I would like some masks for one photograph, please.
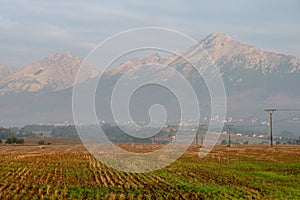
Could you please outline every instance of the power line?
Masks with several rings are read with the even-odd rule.
[[[279,111],[300,111],[300,109],[291,108],[288,108],[284,109],[276,109]]]
[[[272,123],[276,123],[275,122],[277,123],[285,121],[300,122],[296,120],[291,119],[293,118],[291,117],[287,117],[289,118],[285,118],[277,120]]]

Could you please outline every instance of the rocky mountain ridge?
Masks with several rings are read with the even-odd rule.
[[[82,59],[78,56],[74,56],[70,51],[66,51],[50,56],[39,61],[28,65],[22,69],[18,70],[16,73],[8,74],[7,73],[7,77],[0,81],[0,94],[2,95],[12,93],[29,92],[52,91],[56,91],[72,87],[78,70],[82,63]],[[93,69],[88,66],[84,66],[84,70],[85,74],[80,82],[82,82],[86,80],[95,77],[100,73],[97,70]]]

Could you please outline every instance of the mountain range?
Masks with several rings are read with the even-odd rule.
[[[46,58],[40,61],[30,64],[22,69],[16,70],[13,68],[5,67],[6,74],[5,72],[1,74],[2,77],[0,83],[0,94],[3,95],[13,93],[18,94],[16,93],[28,92],[33,93],[45,91],[51,92],[61,90],[72,87],[78,70],[82,62],[81,58],[73,55],[70,51],[59,53],[52,56]],[[82,78],[81,82],[99,75],[99,72],[87,66],[84,66],[85,74]]]
[[[245,119],[266,118],[262,109],[269,107],[300,107],[300,93],[298,88],[300,77],[300,60],[296,57],[262,50],[254,46],[238,42],[228,35],[221,33],[213,33],[196,44],[183,52],[184,56],[197,65],[202,70],[209,66],[207,55],[211,58],[222,74],[228,99],[228,116]],[[78,70],[82,62],[81,58],[68,51],[59,53],[28,65],[22,69],[14,68],[0,65],[0,105],[1,113],[0,120],[5,124],[43,123],[67,120],[72,120],[71,101],[73,84]],[[200,96],[207,95],[203,87],[196,84],[202,78],[197,76],[189,63],[175,55],[168,57],[161,57],[157,52],[144,58],[131,58],[113,69],[104,73],[105,83],[106,88],[104,94],[108,96],[115,83],[121,76],[134,68],[139,68],[130,76],[137,77],[140,67],[142,72],[156,78],[170,78],[175,75],[162,66],[168,65],[180,72],[188,79]],[[86,65],[84,69],[84,74],[79,82],[85,84],[96,79],[100,75],[99,71]],[[105,107],[108,105],[99,103],[99,107]],[[141,105],[135,109],[144,111]],[[108,99],[102,95],[99,100]],[[157,67],[150,65],[157,62]],[[298,116],[299,112],[294,114]]]

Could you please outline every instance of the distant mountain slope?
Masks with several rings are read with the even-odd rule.
[[[201,54],[201,48],[204,48],[207,52],[212,58],[218,67],[223,71],[239,68],[258,70],[264,73],[282,71],[288,73],[296,72],[300,70],[300,60],[295,57],[262,50],[254,46],[243,44],[235,40],[226,34],[220,33],[213,33],[200,42],[200,44],[189,49],[187,53],[187,57],[190,57],[194,61],[203,62],[203,54]]]
[[[227,96],[227,113],[232,116],[242,116],[264,117],[264,108],[269,107],[289,107],[300,108],[300,91],[298,87],[300,79],[300,60],[296,57],[265,51],[253,46],[241,43],[232,39],[229,35],[221,33],[213,33],[201,41],[196,45],[181,53],[198,68],[202,71],[211,65],[213,61],[221,72],[224,83]],[[118,79],[126,73],[127,80],[134,80],[144,74],[156,80],[169,80],[176,75],[169,67],[175,68],[185,76],[189,80],[200,100],[200,102],[205,104],[201,114],[209,113],[209,110],[205,110],[209,105],[209,92],[205,84],[195,69],[185,60],[176,55],[165,58],[162,58],[155,54],[153,54],[146,58],[136,58],[126,61],[118,67],[106,73],[102,84],[104,85],[102,94],[106,97],[99,97],[98,102],[102,102],[103,116],[109,116],[110,102],[109,97]],[[151,94],[143,94],[145,99],[154,103],[163,102],[167,97],[161,93],[155,94],[154,90]],[[134,107],[137,112],[141,110],[145,111],[145,101],[139,101],[140,105]],[[136,119],[144,117],[145,120],[147,116],[138,115]],[[149,63],[158,63],[153,66]],[[144,115],[149,114],[144,111]],[[166,63],[169,66],[165,68]],[[171,106],[175,108],[175,104]]]
[[[30,92],[52,91],[56,91],[72,87],[78,70],[82,62],[81,58],[75,56],[69,51],[66,52],[58,53],[52,56],[46,58],[42,60],[31,64],[20,70],[8,78],[0,82],[0,95],[11,93]],[[81,82],[94,77],[98,75],[98,71],[94,70],[87,66],[85,66],[85,76],[83,76]]]
[[[256,47],[238,42],[226,34],[220,33],[214,33],[200,41],[198,45],[193,46],[182,53],[182,55],[194,64],[202,71],[214,62],[222,75],[225,85],[227,93],[231,94],[243,91],[250,90],[260,91],[259,96],[273,95],[278,96],[277,93],[289,93],[289,95],[296,95],[299,91],[298,86],[300,78],[300,60],[295,57],[262,50]],[[175,68],[192,82],[194,82],[199,79],[199,76],[193,67],[185,60],[175,55],[165,58],[161,58],[158,54],[154,54],[142,59],[133,58],[129,60],[112,70],[106,73],[106,85],[113,85],[116,80],[131,69],[135,68],[134,72],[126,74],[133,79],[140,73],[145,73],[155,79],[168,79],[174,76],[174,72],[163,66],[166,65]],[[147,63],[158,63],[154,66],[149,64],[147,69]],[[275,104],[272,100],[270,103]],[[290,99],[295,97],[289,97]]]
[[[18,71],[18,69],[16,68],[5,66],[7,65],[0,64],[0,82],[9,77]]]
[[[279,54],[262,50],[256,47],[238,42],[226,34],[220,33],[213,33],[194,46],[182,53],[183,56],[195,64],[200,68],[204,68],[210,65],[209,56],[216,65],[220,71],[225,75],[224,78],[232,72],[236,70],[245,71],[255,71],[263,73],[261,74],[272,73],[276,73],[276,72],[288,74],[289,73],[300,73],[300,60],[293,56]],[[118,73],[122,74],[134,67],[137,67],[146,63],[157,63],[163,65],[167,64],[178,69],[188,77],[191,69],[189,64],[184,60],[175,55],[167,58],[161,58],[158,54],[153,54],[146,58],[142,59],[133,58],[125,62],[118,67],[107,73],[107,75],[117,75]],[[160,68],[164,71],[168,69]]]
[[[290,73],[300,73],[300,60],[295,57],[271,52],[264,51],[256,47],[241,43],[236,41],[226,34],[220,33],[214,33],[200,41],[198,45],[192,47],[184,52],[185,57],[197,64],[198,67],[203,68],[208,67],[207,55],[210,56],[223,75],[224,79],[235,84],[243,81],[239,75],[235,76],[237,72],[242,73],[250,70],[260,72],[263,74],[281,72],[285,74]],[[29,92],[56,91],[72,87],[77,72],[82,62],[81,58],[75,56],[69,51],[53,55],[42,60],[31,64],[20,70],[0,65],[0,95],[12,93]],[[167,58],[162,58],[157,54],[153,54],[143,59],[133,58],[125,62],[119,66],[105,74],[108,77],[119,77],[126,72],[133,68],[149,63],[168,64],[176,68],[186,76],[192,76],[193,72],[189,64],[176,56],[172,56]],[[85,65],[85,74],[79,82],[98,76],[99,72]],[[160,68],[154,67],[155,75],[160,69],[162,74],[171,76],[173,75],[168,73],[166,68]],[[147,72],[151,73],[150,65]]]
[[[182,53],[201,69],[209,68],[210,64],[207,54],[212,59],[221,72],[224,81],[227,98],[227,113],[234,118],[256,118],[267,120],[264,109],[270,107],[300,108],[300,92],[299,88],[300,72],[300,60],[294,57],[262,50],[256,47],[238,42],[226,34],[218,33],[213,33]],[[72,120],[72,85],[78,69],[82,61],[79,57],[74,56],[69,52],[63,52],[34,63],[0,81],[0,107],[1,111],[0,120],[4,124],[23,123],[43,123],[67,120]],[[139,79],[141,72],[148,77],[166,81],[174,76],[174,72],[163,65],[168,64],[183,74],[190,82],[204,107],[201,111],[201,116],[205,116],[209,111],[210,96],[204,83],[188,62],[175,55],[167,58],[161,57],[156,53],[144,58],[131,58],[112,70],[105,73],[100,85],[104,90],[96,93],[96,106],[98,117],[109,116],[111,105],[110,97],[116,83],[125,72],[131,80]],[[151,103],[167,105],[169,110],[175,109],[176,105],[171,96],[166,97],[164,91],[158,91],[154,88],[150,88],[151,92],[140,92],[135,95],[144,97],[139,101],[135,101],[133,114],[135,119],[148,118],[148,107]],[[86,73],[81,82],[85,84],[97,83],[98,79],[94,77],[99,73],[85,65]],[[283,124],[279,128],[289,130],[291,129]],[[295,113],[295,118],[299,118],[299,114]],[[84,93],[81,97],[85,99]],[[43,94],[45,90],[49,92]],[[40,94],[37,98],[36,93]],[[149,63],[158,63],[153,65]]]

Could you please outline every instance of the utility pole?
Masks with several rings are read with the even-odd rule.
[[[152,143],[155,144],[156,142],[156,136],[154,134]]]
[[[200,124],[201,130],[201,147],[203,147],[204,139],[204,127],[207,125],[203,124]]]
[[[269,118],[270,122],[269,120],[270,126],[270,142],[272,148],[273,146],[273,134],[272,125],[273,127],[272,118],[273,112],[277,111],[277,109],[265,109],[265,111],[269,113],[269,116],[270,120]]]
[[[199,130],[201,133],[201,147],[203,144],[203,136],[204,138],[203,133],[205,125],[205,124],[199,124],[198,128],[197,129],[195,142],[197,146],[199,143]]]
[[[229,138],[228,141],[228,147],[231,147],[231,142],[232,144],[231,137],[231,127],[233,127],[233,125],[228,125],[230,124],[227,125],[228,129]]]

